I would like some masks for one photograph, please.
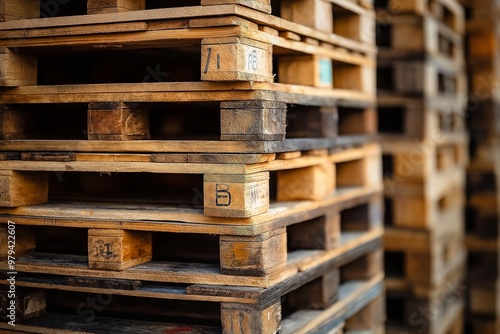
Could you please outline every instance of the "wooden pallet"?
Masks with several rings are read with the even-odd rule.
[[[149,75],[148,80],[159,81],[203,81],[249,81],[285,83],[359,91],[374,94],[373,80],[374,76],[374,43],[366,43],[334,34],[314,35],[316,30],[237,5],[193,7],[153,11],[141,11],[132,15],[123,14],[101,15],[96,19],[88,19],[84,16],[77,20],[73,17],[0,23],[0,30],[8,31],[5,38],[0,40],[0,48],[6,69],[2,82],[3,86],[40,85],[75,83],[77,77],[84,83],[142,82]],[[67,53],[67,57],[59,61],[54,53],[47,56],[47,49],[56,48]],[[76,69],[71,66],[77,60],[84,75],[76,76],[69,72]],[[148,65],[162,69],[156,71],[156,77],[146,70]],[[290,68],[298,64],[304,69],[300,75]],[[138,58],[150,59],[151,64],[139,64]],[[124,48],[142,50],[142,53],[124,52]],[[121,49],[119,59],[124,59],[122,65],[116,56],[116,47]],[[95,75],[104,69],[108,72],[105,77]],[[126,76],[120,69],[127,65]],[[321,41],[315,38],[321,36],[329,41]],[[34,30],[33,34],[26,33],[26,29]],[[25,53],[27,46],[31,50],[29,55]],[[148,54],[144,55],[144,50],[154,50]],[[58,71],[59,76],[54,76],[52,70]],[[127,61],[127,53],[134,62]],[[351,79],[346,78],[347,73],[352,73]],[[31,55],[38,56],[38,72],[36,59]],[[277,62],[273,73],[273,61]],[[348,32],[357,30],[349,27]],[[371,14],[371,22],[376,21]],[[111,47],[115,52],[108,53]]]
[[[38,275],[18,276],[17,284],[19,301],[23,300],[28,302],[19,302],[18,319],[15,329],[35,333],[65,333],[54,329],[80,330],[86,333],[116,332],[127,333],[121,326],[125,325],[131,333],[136,333],[139,328],[153,332],[183,330],[190,333],[227,333],[277,333],[323,333],[335,328],[345,322],[345,328],[357,330],[379,328],[383,321],[383,311],[381,261],[376,265],[372,262],[357,263],[358,255],[354,256],[346,254],[337,256],[337,260],[317,264],[267,288],[216,286],[208,284],[160,285],[147,281],[147,276],[130,280]],[[89,323],[79,312],[74,316],[79,299],[86,301],[88,297],[103,302],[93,321]],[[1,323],[1,329],[10,329],[6,323]],[[118,321],[123,325],[117,327],[110,327]],[[34,300],[39,308],[33,307]]]
[[[154,151],[184,153],[195,152],[218,153],[276,153],[288,150],[298,150],[333,147],[343,143],[371,140],[376,130],[375,109],[370,104],[347,106],[335,103],[329,106],[288,105],[284,103],[262,100],[233,102],[135,103],[91,103],[87,105],[78,103],[70,104],[35,104],[3,106],[0,112],[0,150],[24,150],[63,151],[125,152]]]
[[[465,253],[461,252],[460,261],[454,261],[453,265],[447,267],[447,272],[437,284],[431,286],[423,284],[418,287],[404,280],[387,277],[386,281],[387,297],[387,333],[418,333],[441,334],[461,334],[463,329],[463,313],[466,288],[464,284],[465,270]]]
[[[410,14],[428,17],[431,17],[446,25],[450,29],[460,34],[465,34],[465,12],[463,7],[457,0],[415,0],[409,1],[385,0],[379,2],[384,6],[376,9],[379,11],[387,11],[391,16],[410,15]]]
[[[272,14],[277,17],[321,31],[338,35],[342,37],[369,43],[373,43],[374,34],[371,29],[374,25],[373,16],[373,0],[334,0],[330,1],[318,0],[295,1],[287,0],[279,1],[263,0],[202,0],[201,4],[206,12],[213,10],[224,5],[237,5],[263,12]],[[36,17],[68,19],[64,16],[90,16],[90,20],[94,19],[90,14],[103,14],[110,13],[130,17],[137,14],[153,13],[161,11],[169,11],[182,10],[186,12],[192,10],[194,6],[200,6],[200,1],[195,0],[162,2],[153,0],[113,0],[109,1],[95,0],[89,0],[82,4],[45,4],[39,5],[37,1],[27,4],[21,0],[14,0],[11,4],[0,7],[0,21],[7,21],[29,19],[33,21]]]
[[[436,58],[420,60],[383,58],[379,56],[378,65],[378,76],[377,89],[380,97],[392,96],[405,97],[436,98],[452,98],[457,99],[457,105],[461,105],[464,110],[467,96],[467,78],[465,70],[461,70],[454,65],[445,60]]]
[[[438,136],[441,138],[457,136],[464,136],[466,129],[466,116],[463,107],[457,104],[455,99],[450,99],[434,98],[422,101],[423,99],[392,96],[378,98],[377,115],[378,122],[377,125],[378,132],[381,141],[391,141],[399,139],[406,140],[410,139],[421,140],[426,140],[434,138]]]
[[[426,285],[435,286],[440,284],[454,267],[456,268],[458,264],[465,262],[464,240],[463,231],[457,223],[458,227],[447,227],[448,232],[439,234],[426,232],[419,232],[408,230],[392,228],[386,229],[384,237],[386,274],[388,278],[397,278],[406,282],[413,289],[417,291]]]
[[[182,155],[160,154],[125,155],[93,154],[56,154],[31,154],[30,160],[10,160],[2,162],[2,180],[6,193],[0,203],[2,207],[15,207],[45,203],[53,196],[67,200],[88,198],[93,202],[115,200],[131,203],[173,203],[179,205],[185,199],[190,207],[203,208],[206,216],[246,218],[267,212],[271,201],[322,200],[345,189],[380,189],[381,184],[380,161],[380,152],[378,144],[369,144],[360,147],[329,153],[325,151],[314,151],[304,155],[298,154],[286,155],[276,160],[271,156],[255,156],[235,155]],[[197,190],[198,199],[193,200],[193,189]],[[48,174],[52,175],[52,182],[49,182]],[[76,187],[70,185],[75,181]],[[109,176],[103,178],[103,173]],[[114,176],[110,173],[119,173]]]
[[[395,15],[388,18],[386,12],[382,11],[377,16],[377,20],[379,33],[377,36],[377,44],[380,48],[379,55],[380,59],[392,58],[401,60],[429,56],[445,60],[456,66],[460,69],[464,70],[464,55],[463,34],[452,30],[445,24],[430,16]],[[409,34],[412,38],[408,39]]]
[[[186,223],[172,222],[169,227],[166,222],[150,222],[149,226],[130,216],[128,224],[132,229],[122,228],[126,221],[79,220],[70,221],[54,214],[50,218],[3,216],[1,222],[15,221],[18,227],[17,267],[19,271],[38,272],[53,274],[79,275],[101,277],[123,277],[129,279],[141,276],[162,282],[241,285],[266,287],[292,275],[304,267],[323,262],[345,253],[364,254],[376,248],[381,236],[381,195],[374,194],[363,198],[339,201],[334,205],[296,214],[286,211],[281,218],[262,224],[265,232],[260,233],[233,225],[218,226],[210,225],[204,226]],[[6,224],[1,226],[0,240],[5,243],[8,237]],[[178,220],[182,219],[182,210],[178,210]],[[119,226],[107,229],[106,225]],[[6,259],[6,251],[0,255]],[[374,262],[379,260],[369,258]]]

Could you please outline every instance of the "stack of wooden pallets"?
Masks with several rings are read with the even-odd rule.
[[[15,276],[15,296],[11,298],[9,281],[2,280],[0,333],[252,333],[359,333],[383,333],[384,311],[382,252],[382,205],[381,150],[369,140],[376,131],[374,9],[370,1],[324,0],[293,1],[238,0],[167,1],[141,0],[34,1],[12,0],[0,2],[0,102],[0,221],[1,269]],[[13,315],[3,306],[15,303],[15,327],[9,325]],[[4,246],[15,235],[15,254]]]
[[[378,96],[378,128],[382,143],[385,192],[385,268],[386,274],[388,333],[425,333],[436,334],[461,333],[465,291],[463,280],[465,271],[464,222],[463,215],[465,191],[465,167],[468,160],[467,137],[464,124],[467,93],[466,77],[463,54],[464,10],[455,0],[431,0],[405,1],[389,0],[378,3],[377,13],[378,27],[377,43],[379,47],[377,92]]]
[[[470,81],[469,114],[468,122],[471,138],[471,160],[467,174],[467,246],[469,254],[468,268],[468,311],[467,320],[470,331],[476,333],[496,333],[500,331],[500,258],[500,243],[499,238],[500,220],[500,92],[498,84],[500,79],[500,26],[498,20],[500,5],[497,1],[468,1],[467,5],[470,13],[467,25],[467,56]]]

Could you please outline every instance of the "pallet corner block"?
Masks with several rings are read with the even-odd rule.
[[[204,214],[207,216],[224,217],[246,218],[267,212],[269,205],[269,172],[260,172],[252,174],[231,175],[217,174],[204,174]]]
[[[88,138],[91,140],[144,140],[150,138],[149,123],[149,111],[144,107],[133,104],[121,102],[114,102],[110,103],[90,103],[88,110]]]
[[[246,81],[273,82],[274,78],[272,71],[272,45],[247,38],[232,37],[228,38],[206,38],[202,40],[201,59],[201,80],[208,81]]]
[[[5,0],[0,2],[0,22],[4,22],[13,20],[28,19],[32,19],[40,17],[40,0]]]
[[[116,13],[146,9],[146,0],[87,0],[87,13],[90,14]]]
[[[14,87],[30,85],[37,85],[37,66],[38,62],[36,57],[30,55],[20,54],[5,48],[0,48],[0,87]],[[2,21],[0,16],[0,22]]]
[[[90,229],[88,233],[88,260],[90,269],[122,270],[144,263],[151,261],[152,257],[152,232],[118,230],[96,229]]]
[[[0,207],[17,207],[21,206],[41,204],[48,201],[48,173],[39,173],[4,170],[0,170]]]

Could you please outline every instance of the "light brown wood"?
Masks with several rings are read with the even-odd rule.
[[[19,172],[2,170],[0,173],[0,206],[5,207],[14,207],[26,205],[34,205],[43,203],[48,200],[48,175],[45,173]]]
[[[302,85],[325,88],[332,88],[334,84],[333,79],[333,72],[331,59],[324,57],[311,55],[313,56],[300,56],[282,57],[279,62],[279,81],[288,84]]]
[[[281,3],[281,15],[284,19],[301,24],[322,31],[333,33],[333,7],[331,2],[322,0],[294,0]]]
[[[281,317],[281,304],[279,301],[274,304],[262,310],[249,306],[245,306],[238,304],[225,303],[221,304],[221,315],[223,334],[265,333],[274,334],[279,332]]]
[[[206,216],[225,217],[234,217],[245,218],[266,212],[269,206],[269,173],[266,172],[244,175],[204,174],[204,212]]]
[[[0,22],[7,21],[25,19],[32,19],[40,17],[40,0],[2,0],[0,3]]]
[[[246,38],[233,37],[235,38],[206,38],[202,40],[201,61],[201,79],[208,81],[254,81],[273,82],[272,65],[272,58],[271,45]]]
[[[323,309],[327,308],[337,301],[340,282],[339,270],[334,270],[329,273],[308,283],[296,290],[291,292],[287,297],[287,301],[290,307],[297,309]]]
[[[90,103],[88,113],[88,139],[95,140],[113,140],[150,139],[149,126],[149,114],[147,109],[134,106],[121,102],[115,103]]]
[[[307,200],[320,200],[332,192],[335,188],[335,165],[330,163],[320,164],[322,165],[290,170],[278,171],[277,178],[277,200],[280,201]]]
[[[225,102],[221,103],[221,140],[281,140],[285,139],[286,117],[286,104],[267,101],[250,101],[246,102]]]
[[[87,0],[87,14],[117,13],[129,11],[142,10],[146,8],[146,0]]]
[[[221,273],[225,274],[240,275],[265,276],[275,272],[279,272],[285,268],[287,257],[286,230],[283,228],[254,237],[230,236],[220,236],[220,245]]]
[[[37,85],[37,58],[33,56],[21,54],[6,50],[0,48],[0,87],[14,87],[28,85]]]
[[[349,334],[353,330],[360,330],[375,329],[380,327],[385,321],[385,296],[380,296],[373,300],[360,311],[346,321],[345,327]]]
[[[117,270],[123,270],[152,260],[152,232],[100,229],[90,229],[88,233],[88,258],[89,268],[94,269]]]
[[[27,252],[36,248],[35,234],[33,229],[28,226],[18,225],[13,225],[16,229],[9,230],[5,224],[0,227],[0,243],[4,246],[0,250],[0,258],[4,259],[8,259],[9,250],[13,250],[15,252],[10,254],[12,256],[15,258]],[[7,246],[16,246],[12,248]],[[14,231],[10,233],[9,231]]]

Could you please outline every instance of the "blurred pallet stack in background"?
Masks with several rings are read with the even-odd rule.
[[[383,333],[384,314],[382,236],[382,196],[381,149],[371,141],[376,131],[375,88],[376,60],[374,4],[366,0],[220,0],[180,1],[133,0],[41,1],[11,0],[0,2],[0,181],[0,245],[5,245],[15,231],[15,263],[7,262],[8,248],[1,248],[1,270],[17,272],[15,299],[10,298],[8,281],[2,279],[1,306],[16,301],[16,327],[9,326],[9,312],[2,306],[0,333],[28,332],[33,333],[278,333]],[[455,171],[462,162],[463,136],[457,141],[444,142],[435,148],[440,167]],[[460,173],[452,173],[453,180],[442,179],[444,198],[423,198],[432,205],[456,208],[450,187],[459,187]],[[455,271],[462,254],[454,239],[444,246]],[[441,247],[422,231],[430,247]],[[447,75],[439,86],[451,87]]]
[[[378,60],[377,84],[378,104],[378,130],[382,144],[385,194],[385,234],[384,238],[387,299],[387,333],[408,333],[453,334],[462,332],[465,294],[464,282],[466,253],[464,243],[464,207],[465,170],[468,160],[468,141],[464,122],[467,97],[467,87],[463,43],[465,28],[464,8],[455,0],[418,0],[412,1],[376,0]]]
[[[500,2],[491,0],[482,1],[465,1],[468,12],[466,53],[467,57],[469,77],[469,102],[467,122],[470,134],[470,163],[467,173],[467,212],[466,216],[468,259],[468,294],[467,319],[468,333],[500,333],[500,256],[499,230],[500,226],[500,88],[500,25],[498,18],[500,11]]]

